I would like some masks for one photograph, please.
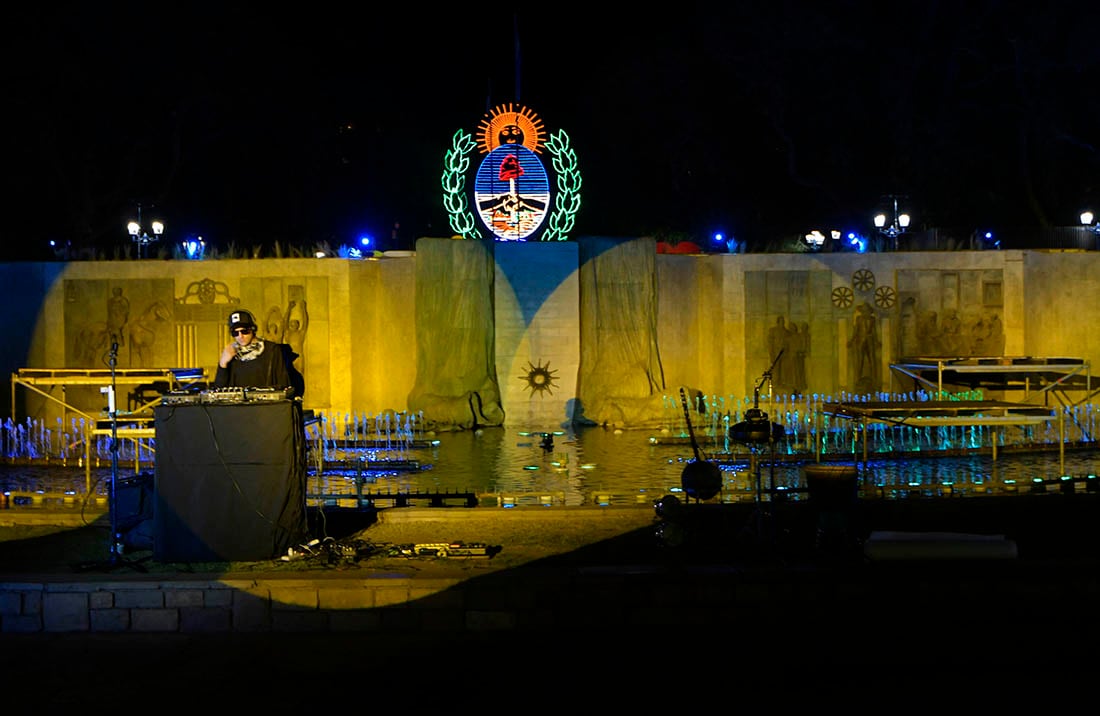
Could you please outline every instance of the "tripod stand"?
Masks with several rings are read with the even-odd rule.
[[[84,571],[99,569],[108,570],[123,566],[128,566],[142,572],[146,571],[139,563],[125,560],[122,556],[123,548],[122,535],[120,531],[118,512],[119,508],[118,477],[118,421],[116,403],[117,380],[116,373],[118,358],[118,338],[112,335],[108,364],[111,370],[111,385],[104,390],[108,395],[108,412],[111,422],[111,476],[108,508],[110,525],[110,530],[107,561],[103,562],[84,563],[76,565],[77,569]]]

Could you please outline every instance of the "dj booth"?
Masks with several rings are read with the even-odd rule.
[[[163,404],[155,408],[156,462],[153,525],[153,559],[164,562],[258,561],[276,558],[307,539],[305,434],[300,401],[282,399],[241,402],[195,402]]]

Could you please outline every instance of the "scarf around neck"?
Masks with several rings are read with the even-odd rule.
[[[263,339],[255,338],[251,343],[238,347],[238,358],[243,361],[248,361],[253,360],[260,356],[264,351],[265,345]]]

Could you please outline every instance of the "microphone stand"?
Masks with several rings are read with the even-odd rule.
[[[118,355],[118,341],[113,335],[109,360],[109,365],[111,372],[111,386],[109,398],[109,413],[112,428],[111,439],[111,483],[109,501],[110,529],[109,557],[108,565],[116,565],[121,559],[121,536],[118,530],[118,511],[117,506],[118,492],[117,488],[118,478],[118,439],[116,391],[117,387],[116,378],[116,370]]]
[[[769,468],[769,504],[765,506],[762,494],[762,484],[759,461],[754,451],[753,455],[755,466],[756,507],[753,521],[756,527],[757,546],[765,546],[769,549],[775,549],[775,508],[774,501],[776,496],[775,481],[775,430],[777,426],[770,421],[768,413],[759,409],[761,387],[767,382],[769,402],[773,400],[772,393],[772,372],[785,350],[781,349],[771,364],[754,386],[754,407],[746,413],[746,419],[750,424],[759,423],[767,432],[770,459]]]
[[[119,344],[116,336],[112,335],[112,341],[108,361],[111,372],[111,383],[108,396],[108,414],[111,420],[111,480],[109,496],[109,509],[110,531],[108,553],[108,560],[104,563],[81,564],[76,567],[83,570],[94,569],[113,569],[120,566],[130,566],[140,571],[147,571],[138,564],[122,559],[122,536],[119,531],[118,516],[118,429],[116,395],[117,387],[116,369],[118,360],[118,350]]]

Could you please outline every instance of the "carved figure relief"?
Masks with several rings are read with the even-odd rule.
[[[171,322],[172,314],[169,308],[161,301],[155,301],[149,305],[133,323],[130,328],[130,367],[139,368],[154,367],[154,347],[160,327]]]
[[[870,305],[865,300],[857,307],[852,336],[848,342],[849,353],[854,369],[856,392],[867,392],[878,390],[880,386],[879,361],[881,342],[878,335],[877,320]]]
[[[106,330],[120,345],[126,345],[125,334],[130,312],[130,301],[124,296],[122,287],[113,287],[111,296],[108,300]]]

